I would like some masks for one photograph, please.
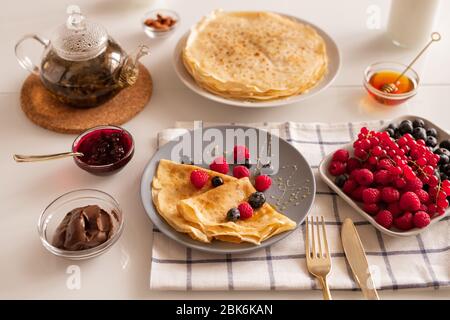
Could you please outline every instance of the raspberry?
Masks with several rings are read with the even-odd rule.
[[[400,209],[399,204],[398,202],[393,202],[388,205],[387,210],[391,212],[394,217],[396,217],[400,215],[403,211]]]
[[[378,189],[372,188],[366,188],[368,189],[364,189],[362,193],[362,199],[365,204],[373,204],[379,202],[380,198],[380,192]]]
[[[240,165],[233,167],[233,176],[239,179],[241,178],[248,177],[250,176],[250,172],[248,168],[244,166]]]
[[[415,178],[410,180],[406,180],[406,184],[404,188],[405,191],[412,191],[414,192],[423,188],[423,184],[421,180],[419,178],[415,177]]]
[[[398,229],[406,231],[412,229],[413,227],[413,217],[412,213],[408,212],[405,212],[404,214],[394,219],[394,224]]]
[[[272,181],[270,177],[266,175],[260,175],[255,178],[255,187],[258,191],[262,192],[270,188]]]
[[[354,170],[359,169],[361,168],[361,164],[359,160],[355,158],[349,158],[346,164],[346,169],[349,174],[353,172]]]
[[[379,211],[380,210],[378,205],[375,203],[370,203],[372,204],[365,203],[363,207],[363,210],[367,213],[371,215],[376,215]]]
[[[401,168],[396,166],[397,167],[391,167],[388,169],[389,173],[393,176],[398,176],[402,174],[402,170]]]
[[[375,218],[376,222],[382,226],[387,229],[390,229],[392,225],[393,221],[393,217],[391,212],[387,210],[383,210],[379,211]]]
[[[366,169],[372,172],[373,171],[375,171],[376,167],[377,166],[373,165],[368,161],[364,162],[362,165],[362,169]]]
[[[358,183],[363,186],[368,186],[373,182],[374,178],[373,174],[370,170],[366,169],[358,169],[360,170],[356,171],[355,178]]]
[[[355,180],[349,179],[344,183],[344,184],[343,188],[342,188],[345,194],[349,195],[356,189],[358,185]]]
[[[332,157],[332,160],[335,161],[346,162],[349,158],[349,153],[348,151],[343,149],[338,149],[340,150],[335,151]]]
[[[401,209],[406,211],[410,211],[414,212],[419,210],[421,205],[419,197],[413,192],[410,191],[403,193],[400,199],[399,204]]]
[[[207,172],[202,170],[196,169],[191,172],[190,179],[191,183],[198,189],[200,189],[205,185],[209,178],[209,176]]]
[[[384,187],[381,192],[381,198],[384,202],[389,203],[397,202],[399,200],[400,196],[400,194],[398,190],[392,187]]]
[[[355,169],[357,170],[353,170],[351,173],[349,177],[351,177],[349,178],[356,181],[356,177],[358,173],[358,171],[361,169]]]
[[[351,198],[356,201],[362,201],[362,195],[363,191],[367,188],[363,186],[360,186],[351,192]]]
[[[245,160],[250,158],[250,155],[249,150],[246,146],[242,145],[236,145],[235,147],[234,145],[233,154],[235,163],[243,163]]]
[[[430,224],[431,218],[430,220],[430,216],[425,212],[423,211],[419,211],[415,213],[413,219],[414,226],[418,228],[423,228]]]
[[[240,213],[240,219],[245,220],[252,217],[253,213],[253,209],[249,203],[248,202],[244,202],[240,204],[239,203],[238,209]]]
[[[354,150],[354,154],[356,158],[363,160],[365,160],[367,157],[367,152],[364,150],[360,148],[355,148]]]
[[[429,194],[424,190],[422,189],[418,189],[420,190],[416,190],[415,192],[422,204],[423,203],[428,203],[428,202],[430,198]]]
[[[209,166],[211,170],[224,174],[227,174],[229,170],[229,167],[226,160],[223,156],[220,156],[215,159],[214,160]]]
[[[391,167],[393,166],[390,160],[388,159],[383,159],[379,161],[377,167],[378,170],[387,170]]]
[[[406,186],[406,182],[405,179],[401,178],[398,178],[394,180],[394,184],[396,188],[401,189],[405,187]]]
[[[375,183],[385,186],[389,184],[392,180],[392,176],[390,174],[388,170],[385,170],[384,169],[377,171],[374,175],[374,179]]]
[[[346,172],[346,167],[345,163],[337,161],[332,161],[329,167],[329,173],[334,176],[338,176]]]

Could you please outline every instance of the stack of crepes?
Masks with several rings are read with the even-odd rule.
[[[154,205],[161,216],[177,231],[187,234],[194,239],[203,242],[208,243],[215,239],[235,243],[248,242],[257,244],[279,233],[296,228],[296,223],[277,211],[267,203],[255,211],[253,216],[247,220],[227,221],[226,215],[228,210],[247,200],[250,195],[256,191],[248,178],[239,179],[195,166],[182,164],[163,159],[159,162],[157,170],[152,183],[152,196]],[[208,173],[210,179],[202,189],[196,189],[190,181],[191,171],[201,169]],[[211,185],[211,178],[217,175],[223,179],[224,184],[215,188]]]
[[[303,93],[317,84],[323,77],[327,70],[327,58],[325,42],[315,29],[285,16],[270,12],[225,12],[220,10],[212,12],[209,16],[205,17],[192,28],[182,53],[183,64],[199,86],[217,95],[227,98],[241,100],[254,100],[258,101],[280,99]]]

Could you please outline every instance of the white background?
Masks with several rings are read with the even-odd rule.
[[[157,132],[172,125],[177,120],[201,120],[214,122],[301,121],[334,122],[392,118],[402,114],[416,114],[426,117],[449,130],[450,79],[450,1],[442,0],[440,21],[437,29],[443,34],[443,40],[432,47],[416,68],[422,80],[418,95],[408,103],[397,107],[382,106],[370,101],[362,87],[362,72],[368,64],[382,60],[391,60],[407,63],[417,51],[397,48],[391,44],[384,31],[389,11],[389,1],[375,0],[315,1],[285,0],[227,0],[153,1],[149,0],[55,1],[14,0],[2,2],[0,13],[0,118],[1,138],[0,165],[2,176],[0,180],[0,298],[166,298],[177,299],[192,298],[207,299],[211,298],[234,299],[248,298],[263,299],[279,298],[306,299],[321,298],[321,292],[305,291],[277,292],[153,292],[148,289],[149,279],[151,240],[151,224],[140,203],[139,184],[143,168],[155,150]],[[130,164],[119,174],[109,177],[96,177],[78,169],[70,159],[34,164],[15,164],[11,157],[13,153],[47,153],[68,151],[75,136],[54,133],[37,127],[26,118],[20,109],[19,96],[21,85],[28,73],[19,66],[13,54],[14,43],[24,34],[35,32],[46,37],[58,25],[64,22],[66,5],[74,3],[80,5],[85,16],[104,25],[112,36],[129,51],[142,42],[150,46],[151,54],[142,60],[153,76],[154,92],[151,101],[144,111],[124,126],[134,134],[136,142],[136,153]],[[261,110],[232,107],[209,101],[188,90],[177,78],[172,67],[172,52],[178,38],[203,15],[217,8],[232,10],[272,10],[297,16],[317,24],[334,38],[342,52],[342,69],[332,87],[311,99],[294,105]],[[81,263],[81,290],[69,290],[66,286],[66,269],[72,262],[55,257],[46,251],[40,243],[36,228],[38,216],[48,203],[61,194],[73,189],[87,187],[101,189],[111,194],[120,202],[126,216],[126,227],[120,240],[107,254]],[[168,8],[176,10],[181,15],[181,23],[174,36],[165,40],[149,40],[141,30],[140,20],[145,11],[155,8]],[[380,292],[381,298],[450,298],[450,290],[430,290]],[[380,8],[380,29],[367,28],[368,10]],[[360,292],[332,292],[335,298],[361,299]],[[34,56],[39,56],[39,47],[33,46]]]

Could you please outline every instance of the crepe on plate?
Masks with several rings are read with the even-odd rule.
[[[217,95],[227,98],[246,100],[273,100],[303,93],[317,84],[323,77],[327,70],[328,61],[325,42],[313,27],[304,24],[282,15],[270,12],[226,12],[218,10],[205,17],[192,28],[182,52],[182,58],[184,65],[199,86]]]
[[[254,214],[251,218],[244,220],[239,220],[235,222],[227,221],[226,216],[229,209],[237,206],[248,199],[250,195],[256,191],[248,178],[242,178],[229,181],[218,187],[196,196],[180,201],[178,205],[178,211],[186,220],[193,224],[200,226],[201,230],[210,238],[215,238],[224,241],[239,243],[242,242],[250,242],[255,244],[259,244],[263,241],[279,233],[296,228],[296,223],[284,215],[278,212],[270,205],[266,203],[260,208],[255,210]]]
[[[211,238],[202,231],[202,227],[195,223],[187,221],[178,213],[177,206],[179,201],[205,192],[212,188],[210,179],[214,176],[220,176],[224,182],[236,180],[236,178],[205,169],[192,165],[181,164],[168,160],[163,159],[159,161],[157,170],[152,182],[152,199],[155,206],[160,215],[176,230],[180,232],[186,233],[194,239],[204,242],[210,242]],[[194,187],[190,181],[190,173],[196,169],[201,169],[208,173],[209,180],[203,188],[199,190]]]
[[[219,240],[238,243],[243,242],[249,242],[257,244],[278,233],[295,228],[296,224],[285,216],[279,213],[266,202],[260,209],[255,210],[254,216],[250,219],[233,222],[226,220],[227,211],[233,207],[237,207],[241,202],[246,201],[251,194],[256,191],[250,182],[248,178],[239,179],[192,165],[181,164],[168,160],[163,159],[159,161],[157,170],[152,182],[152,200],[159,214],[177,231],[187,234],[195,240],[207,243],[211,242],[214,238]],[[190,183],[190,173],[196,169],[200,169],[208,173],[209,180],[201,190],[197,189]],[[225,183],[221,186],[213,188],[210,181],[213,176],[220,176]]]

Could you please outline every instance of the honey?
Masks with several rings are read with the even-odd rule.
[[[399,78],[400,73],[395,71],[379,71],[381,72],[374,73],[371,77],[369,81],[370,84],[377,89],[380,90],[383,85],[393,83],[396,85],[397,89],[393,94],[399,94],[406,93],[412,91],[415,87],[413,82],[408,76],[404,75]]]
[[[416,86],[415,82],[407,76],[403,75],[399,77],[401,73],[396,71],[388,70],[382,70],[375,73],[370,77],[369,82],[372,87],[382,92],[383,85],[388,84],[395,84],[397,90],[388,94],[390,95],[396,95],[405,94],[410,92],[414,90]],[[384,96],[383,95],[369,90],[370,95],[383,104],[392,105],[400,104],[410,97],[405,97],[405,99],[393,98],[391,99]]]

